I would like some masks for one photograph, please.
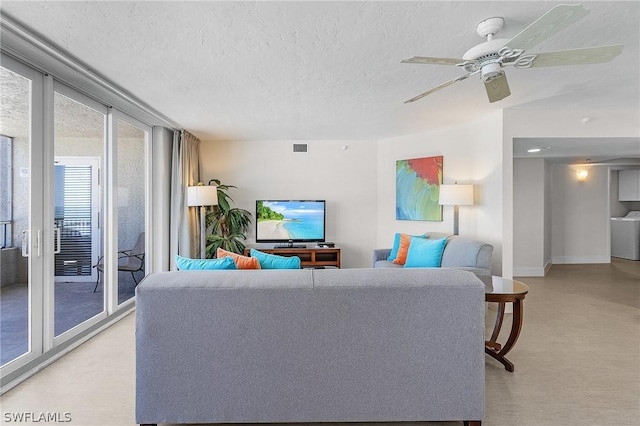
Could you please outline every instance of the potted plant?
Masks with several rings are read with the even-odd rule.
[[[210,258],[214,258],[218,247],[228,251],[240,254],[244,253],[245,245],[243,242],[246,238],[246,233],[251,223],[251,213],[243,209],[232,207],[230,202],[234,200],[228,194],[229,189],[237,187],[223,184],[217,179],[211,179],[208,184],[214,183],[217,187],[218,201],[218,205],[212,206],[206,216],[207,229],[211,229],[211,234],[207,236],[206,257]]]

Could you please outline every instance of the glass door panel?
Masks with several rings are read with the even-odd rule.
[[[54,335],[58,336],[106,310],[103,284],[98,282],[99,253],[103,237],[99,219],[101,209],[102,189],[100,173],[105,146],[106,114],[57,91],[54,94],[54,213],[54,243],[55,247],[54,270],[55,283],[54,300]]]
[[[118,305],[134,297],[136,284],[145,276],[145,244],[146,178],[146,143],[149,136],[149,130],[141,128],[121,119],[117,119],[117,192],[118,248],[119,252],[118,267]]]
[[[34,164],[31,134],[32,80],[3,66],[0,70],[0,154],[0,344],[0,365],[4,365],[32,351],[32,343],[30,339],[32,319],[32,302],[31,295],[33,280],[32,268],[37,268],[40,260],[34,250],[41,223],[31,219],[32,205],[32,186],[31,171]],[[38,184],[37,179],[32,182]]]
[[[56,157],[54,171],[54,190],[55,198],[54,202],[55,250],[54,274],[56,282],[62,282],[97,281],[96,265],[98,260],[99,238],[93,238],[99,234],[98,214],[100,209],[98,175],[100,162],[100,158],[84,157]]]

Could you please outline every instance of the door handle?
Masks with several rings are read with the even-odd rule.
[[[22,255],[24,257],[29,257],[29,249],[28,251],[30,241],[29,234],[29,230],[23,230],[21,234]]]
[[[54,254],[58,254],[61,253],[61,231],[59,227],[54,227],[54,231],[55,247]]]

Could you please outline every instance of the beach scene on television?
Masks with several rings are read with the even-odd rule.
[[[257,201],[257,228],[256,237],[260,240],[320,240],[324,238],[324,202],[320,201]]]

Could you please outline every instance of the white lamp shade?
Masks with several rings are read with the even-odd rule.
[[[439,196],[439,205],[473,205],[473,185],[461,185],[456,184],[452,185],[440,185]]]
[[[188,206],[209,206],[218,205],[217,186],[209,186],[201,185],[199,186],[191,186],[187,188],[187,200]]]

